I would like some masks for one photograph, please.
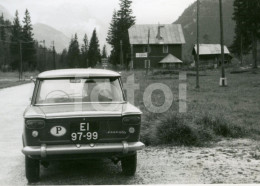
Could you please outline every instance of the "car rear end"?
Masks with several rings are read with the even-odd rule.
[[[139,141],[141,120],[141,113],[139,109],[126,102],[122,87],[120,76],[118,73],[110,71],[89,69],[85,70],[81,69],[74,69],[70,70],[63,70],[51,71],[40,74],[37,78],[31,104],[24,112],[23,152],[25,156],[25,162],[26,176],[29,182],[38,181],[40,169],[39,163],[51,160],[72,159],[105,158],[110,158],[115,162],[121,161],[123,173],[127,175],[133,175],[136,170],[137,159],[136,152],[144,147],[144,144]]]
[[[140,115],[134,115],[130,116],[110,117],[94,117],[72,118],[46,119],[26,119],[25,122],[24,139],[26,148],[23,150],[25,154],[33,156],[35,158],[65,158],[78,157],[92,157],[91,153],[100,153],[101,157],[105,156],[102,153],[107,153],[107,156],[123,156],[128,154],[128,152],[132,152],[137,150],[143,145],[138,144],[140,131]],[[138,147],[134,148],[136,144]],[[55,151],[51,148],[57,149]],[[93,157],[100,157],[98,155]]]

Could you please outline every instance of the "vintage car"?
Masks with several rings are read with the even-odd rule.
[[[107,70],[93,69],[76,69],[56,70],[44,72],[38,75],[35,81],[35,86],[30,105],[26,109],[24,113],[24,129],[22,137],[23,143],[23,147],[22,151],[25,156],[25,166],[26,176],[29,182],[34,182],[39,180],[40,176],[40,164],[47,166],[51,160],[83,159],[102,158],[110,158],[114,163],[121,162],[122,172],[126,175],[134,175],[136,170],[137,160],[137,150],[144,148],[144,144],[139,141],[141,118],[141,112],[139,109],[127,102],[122,87],[121,77],[119,73]]]

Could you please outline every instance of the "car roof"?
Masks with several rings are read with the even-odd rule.
[[[118,77],[122,76],[118,73],[110,70],[98,69],[87,68],[85,69],[68,69],[58,70],[54,70],[43,72],[38,75],[38,78],[45,79],[55,78],[59,78],[82,77]]]

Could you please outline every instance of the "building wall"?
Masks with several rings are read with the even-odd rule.
[[[203,65],[213,65],[215,64],[220,65],[221,61],[221,55],[200,55],[200,64]],[[225,55],[225,63],[229,63],[231,62],[231,58],[230,55]],[[197,61],[197,56],[194,56],[194,60]]]
[[[150,60],[150,64],[151,68],[161,68],[162,66],[162,65],[158,63],[165,57],[169,54],[171,54],[178,58],[178,59],[182,60],[182,45],[178,44],[180,45],[168,45],[168,53],[163,53],[163,45],[150,45],[151,51],[149,54],[148,58],[136,58],[136,53],[144,53],[144,47],[147,47],[147,45],[133,45],[133,54],[132,52],[133,58],[133,67],[134,69],[138,69],[145,68],[145,60]]]

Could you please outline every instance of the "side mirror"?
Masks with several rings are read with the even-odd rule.
[[[30,80],[35,84],[36,81],[33,77],[32,75],[30,78]]]

